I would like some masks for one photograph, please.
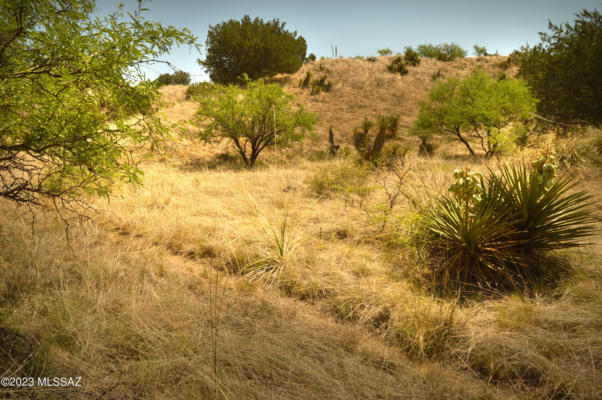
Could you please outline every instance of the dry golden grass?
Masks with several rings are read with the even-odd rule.
[[[143,187],[121,186],[110,201],[90,199],[99,211],[92,220],[74,226],[68,243],[61,223],[50,209],[38,219],[33,235],[27,217],[14,212],[6,202],[0,202],[0,325],[24,335],[40,349],[30,370],[46,376],[84,376],[85,389],[68,391],[28,390],[12,392],[14,398],[295,399],[598,399],[602,393],[602,239],[595,236],[593,245],[564,255],[574,268],[571,276],[553,287],[544,287],[530,295],[507,294],[466,301],[437,297],[429,291],[419,253],[404,233],[411,228],[413,212],[404,196],[392,210],[398,217],[383,225],[379,205],[387,201],[380,175],[372,175],[368,184],[374,187],[361,202],[341,194],[317,198],[308,183],[315,175],[343,166],[353,167],[353,160],[306,161],[309,150],[304,143],[290,151],[264,153],[260,168],[248,171],[215,156],[228,150],[228,143],[208,145],[194,141],[190,133],[176,136],[165,153],[143,163]],[[480,63],[494,71],[499,58],[462,60],[446,64],[427,59],[404,78],[387,73],[385,56],[374,63],[358,59],[317,61],[304,67],[317,69],[322,62],[335,85],[332,92],[313,96],[294,87],[304,74],[303,69],[289,79],[288,89],[319,115],[321,129],[332,123],[348,142],[352,128],[365,114],[401,113],[406,128],[415,115],[419,99],[432,84],[430,75],[441,67],[443,76],[467,73]],[[465,166],[475,169],[496,168],[498,163],[530,159],[533,148],[494,161],[468,157],[462,145],[441,137],[435,158],[417,158],[415,141],[404,137],[403,128],[400,140],[413,147],[405,162],[410,168],[403,189],[421,196],[446,189],[454,168]],[[185,87],[166,87],[164,115],[171,122],[184,122],[194,114],[194,104],[184,99]],[[599,167],[587,162],[573,170],[596,197],[597,212],[602,216],[602,177]],[[280,230],[285,220],[291,245],[283,254],[269,235]],[[248,274],[258,268],[271,272],[276,265],[280,274],[271,281]],[[313,145],[325,149],[326,137]],[[16,373],[14,367],[6,367],[2,374]]]

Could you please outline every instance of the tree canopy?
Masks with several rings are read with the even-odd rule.
[[[596,10],[591,11],[583,10],[572,24],[568,23],[556,25],[549,21],[549,33],[540,33],[541,42],[533,47],[525,46],[511,56],[519,66],[518,76],[526,80],[539,100],[538,111],[545,116],[569,123],[591,123],[599,126],[602,121],[602,15]]]
[[[205,68],[213,82],[222,84],[237,83],[239,78],[244,73],[253,80],[274,75],[278,73],[292,73],[297,71],[306,59],[306,53],[307,47],[305,39],[301,36],[297,37],[297,32],[290,32],[285,29],[285,22],[281,22],[277,19],[265,22],[259,18],[252,19],[246,14],[240,21],[232,19],[210,27],[207,35],[206,46],[206,59],[198,62]]]
[[[528,118],[535,109],[535,101],[525,83],[519,80],[495,80],[482,71],[476,71],[464,79],[452,78],[438,83],[431,91],[426,100],[421,103],[418,117],[413,128],[414,133],[419,136],[429,135],[434,132],[452,134],[463,143],[472,155],[476,155],[468,139],[476,138],[487,156],[494,154],[498,149],[504,134],[503,129],[513,122]]]
[[[170,74],[166,73],[159,75],[156,80],[159,85],[189,85],[191,78],[188,72],[178,70]]]
[[[232,141],[246,166],[253,167],[257,158],[264,149],[277,141],[279,147],[301,139],[306,131],[312,127],[315,121],[315,116],[304,109],[301,104],[296,104],[294,95],[285,93],[280,85],[274,84],[267,84],[260,80],[253,82],[247,81],[247,87],[243,88],[233,85],[217,87],[212,91],[211,95],[196,97],[200,104],[197,115],[203,125],[208,121],[207,125],[202,131],[202,138],[208,141],[215,139],[227,139]]]
[[[0,136],[0,196],[21,203],[38,205],[42,196],[49,196],[57,203],[69,204],[88,192],[107,196],[115,179],[137,181],[140,173],[133,158],[133,148],[165,132],[153,105],[158,96],[157,85],[145,79],[141,67],[168,51],[173,43],[192,44],[195,38],[187,31],[145,20],[141,1],[136,11],[126,13],[122,6],[106,17],[92,17],[96,2],[92,0],[0,0]]]

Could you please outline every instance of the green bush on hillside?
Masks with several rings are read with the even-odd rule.
[[[468,52],[458,45],[452,42],[453,43],[444,43],[439,45],[425,44],[420,45],[417,47],[417,51],[420,56],[430,58],[435,58],[441,61],[452,61],[458,58],[465,58]]]
[[[388,71],[394,73],[398,73],[401,75],[405,75],[408,73],[408,69],[402,58],[403,57],[397,56],[399,57],[395,57],[387,67]]]
[[[173,74],[166,73],[159,75],[156,81],[160,86],[167,85],[190,85],[190,73],[183,71],[175,71]]]
[[[297,32],[290,32],[285,29],[285,23],[276,19],[265,22],[259,18],[252,19],[246,14],[240,21],[232,19],[210,27],[207,35],[205,60],[199,61],[209,74],[212,81],[221,84],[238,84],[241,76],[245,74],[253,80],[260,78],[272,76],[278,73],[294,73],[301,67],[306,58],[307,41],[301,36],[297,36]]]
[[[205,96],[215,92],[215,90],[218,85],[210,82],[198,82],[187,87],[186,93],[186,99],[189,100],[197,96]]]
[[[410,66],[418,66],[420,63],[420,57],[418,53],[411,47],[405,47],[404,58],[406,64]]]

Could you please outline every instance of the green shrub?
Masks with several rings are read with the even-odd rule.
[[[305,63],[312,62],[316,61],[316,55],[314,53],[310,53],[305,60]]]
[[[266,147],[275,145],[274,141],[276,136],[278,146],[284,146],[292,142],[301,140],[306,132],[311,129],[315,121],[315,115],[306,111],[301,104],[297,103],[294,95],[285,93],[282,87],[277,84],[266,84],[261,80],[256,81],[248,81],[246,88],[230,85],[226,87],[219,85],[214,95],[195,98],[199,103],[199,108],[197,112],[197,122],[202,129],[200,133],[201,138],[207,141],[226,139],[232,142],[247,167],[253,167],[258,156]]]
[[[361,125],[354,128],[354,146],[357,151],[364,160],[375,163],[380,156],[380,154],[385,142],[388,130],[393,128],[390,121],[385,117],[381,117],[378,122],[378,132],[374,139],[373,143],[371,144],[370,130],[375,124],[366,117],[365,117]]]
[[[285,23],[276,19],[268,21],[258,18],[252,19],[246,14],[240,21],[231,19],[209,27],[206,43],[206,59],[200,62],[209,74],[212,81],[221,84],[238,84],[240,76],[245,73],[253,80],[260,78],[272,76],[278,73],[294,73],[301,67],[306,58],[307,45],[305,39],[301,36],[297,36],[297,32],[291,32],[285,29]]]
[[[458,45],[452,42],[453,43],[444,43],[436,46],[431,44],[424,44],[417,47],[418,54],[423,57],[435,58],[441,61],[452,61],[458,58],[465,58],[468,52]]]
[[[568,123],[587,123],[599,126],[602,122],[601,105],[602,101],[602,47],[602,14],[596,9],[591,11],[585,10],[577,14],[575,22],[556,25],[549,23],[549,32],[540,34],[541,42],[532,47],[526,46],[515,52],[507,59],[519,67],[518,76],[527,81],[534,94],[539,100],[537,107],[539,113],[551,119]]]
[[[160,86],[167,85],[173,85],[177,84],[182,85],[188,85],[190,82],[190,74],[186,72],[182,71],[176,71],[172,74],[166,73],[159,75],[156,81]]]
[[[488,56],[489,55],[485,46],[480,46],[476,44],[473,47],[475,56],[480,57]]]
[[[333,86],[332,82],[328,79],[326,74],[324,74],[318,79],[314,80],[311,84],[311,90],[310,94],[315,95],[321,93],[322,91],[326,92],[330,92]]]
[[[334,195],[342,195],[346,202],[354,203],[357,199],[361,205],[366,197],[374,188],[369,186],[370,176],[370,169],[365,165],[347,161],[336,165],[328,165],[321,169],[306,181],[312,194],[321,197],[331,197]]]
[[[487,177],[468,170],[456,170],[454,174],[455,182],[450,188],[451,195],[445,195],[436,199],[432,204],[419,206],[425,242],[433,255],[432,275],[436,285],[444,287],[472,284],[493,288],[520,287],[534,283],[543,275],[556,273],[559,265],[548,261],[544,269],[541,260],[546,260],[549,251],[583,245],[582,240],[593,234],[594,220],[591,216],[590,196],[585,192],[574,191],[576,185],[570,176],[556,177],[555,157],[550,153],[545,153],[529,167],[521,166],[503,166],[499,174],[490,171]]]
[[[418,53],[411,47],[405,47],[404,59],[406,64],[410,66],[418,66],[420,63],[420,57]]]
[[[394,73],[399,73],[400,75],[404,75],[408,73],[408,69],[402,58],[403,57],[398,56],[393,59],[391,63],[387,66],[388,71]]]
[[[312,76],[310,71],[307,71],[305,76],[304,79],[300,82],[299,87],[302,88],[309,88],[311,81],[311,76]]]
[[[187,87],[186,94],[186,99],[189,100],[197,96],[205,96],[216,92],[217,85],[210,82],[199,82],[191,85]]]
[[[380,49],[377,51],[380,56],[387,56],[392,54],[392,50],[389,48],[383,48],[385,49]]]

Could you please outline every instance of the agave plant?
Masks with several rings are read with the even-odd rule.
[[[465,204],[447,196],[443,196],[435,201],[431,207],[423,209],[423,221],[430,237],[431,250],[438,256],[433,268],[433,279],[436,285],[445,286],[451,283],[474,283],[487,286],[497,286],[502,282],[514,282],[512,271],[504,267],[510,263],[516,262],[514,249],[520,244],[517,240],[516,231],[504,214],[500,214],[492,202],[480,202],[470,211]]]
[[[533,162],[531,171],[525,166],[503,166],[499,175],[490,170],[486,179],[478,173],[467,170],[454,171],[455,183],[449,188],[453,196],[444,196],[436,200],[432,206],[422,208],[422,220],[427,233],[427,242],[440,262],[433,266],[433,278],[444,287],[450,284],[475,283],[481,286],[497,287],[522,285],[531,281],[541,272],[548,272],[559,264],[547,263],[547,270],[539,268],[545,265],[536,265],[539,260],[544,259],[548,251],[581,246],[585,238],[593,234],[595,226],[591,211],[591,196],[583,191],[576,191],[572,178],[568,176],[556,177],[553,157],[549,154]]]
[[[586,191],[576,191],[574,179],[567,175],[551,179],[546,179],[552,173],[548,168],[548,174],[543,176],[537,168],[531,172],[524,166],[503,166],[500,175],[490,174],[489,183],[502,208],[510,217],[512,224],[521,234],[525,243],[522,247],[523,252],[528,253],[574,247],[583,245],[583,239],[593,234],[594,228],[594,221],[592,217],[591,202],[592,197]]]

